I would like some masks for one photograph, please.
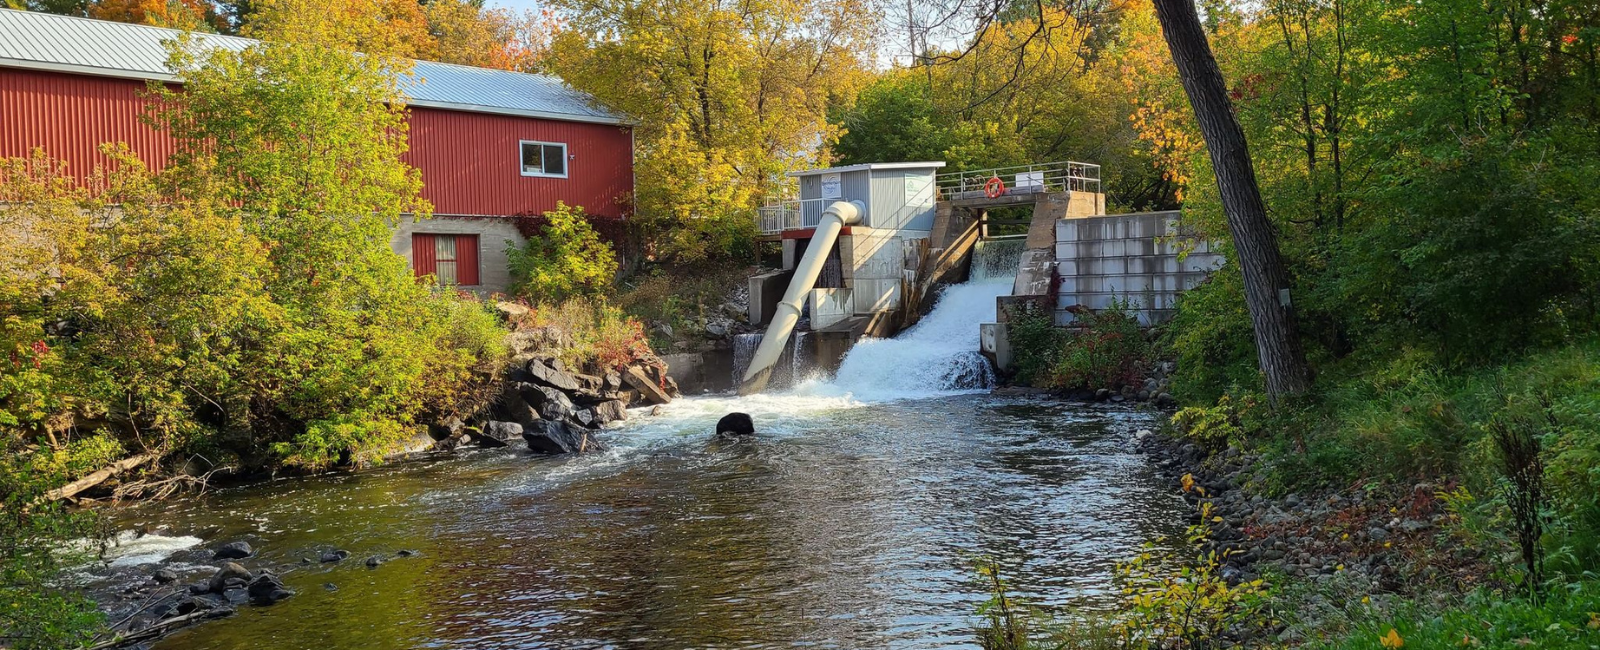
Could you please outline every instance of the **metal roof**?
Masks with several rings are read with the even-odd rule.
[[[178,30],[37,12],[0,9],[0,66],[138,79],[179,80],[166,66],[167,53],[163,43],[180,35]],[[590,98],[554,77],[417,60],[414,69],[415,77],[401,82],[412,106],[572,121],[621,124],[626,120],[591,103]],[[200,46],[242,50],[258,42],[254,39],[201,33],[193,34]]]
[[[932,170],[944,167],[946,163],[942,161],[922,161],[917,162],[866,163],[839,167],[793,171],[787,174],[791,177],[800,177],[824,174],[860,171],[910,169],[927,170]]]

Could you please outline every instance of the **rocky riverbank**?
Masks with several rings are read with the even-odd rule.
[[[1273,613],[1280,622],[1268,628],[1271,635],[1253,640],[1259,644],[1296,645],[1307,640],[1321,638],[1347,620],[1353,608],[1381,607],[1398,599],[1462,594],[1491,576],[1489,560],[1448,542],[1453,518],[1440,496],[1454,487],[1422,483],[1401,486],[1373,481],[1313,494],[1273,494],[1267,489],[1271,482],[1261,457],[1232,447],[1212,453],[1186,440],[1142,430],[1135,434],[1137,446],[1193,507],[1189,523],[1202,524],[1200,512],[1208,504],[1213,517],[1204,550],[1217,550],[1222,563],[1221,576],[1233,584],[1262,578],[1272,587]]]
[[[538,455],[596,452],[606,449],[604,428],[632,417],[628,409],[669,403],[680,394],[664,362],[649,353],[620,368],[607,368],[597,362],[571,368],[559,358],[560,337],[551,331],[517,330],[509,338],[513,354],[501,377],[495,397],[467,417],[450,417],[434,423],[390,460],[451,453],[463,447],[524,449]],[[296,595],[281,579],[288,573],[307,570],[324,571],[347,562],[378,570],[386,562],[415,556],[414,551],[399,549],[353,558],[350,551],[330,547],[289,564],[258,563],[256,550],[245,541],[233,541],[208,549],[195,547],[178,551],[148,575],[124,575],[118,592],[93,594],[110,613],[114,624],[107,640],[94,647],[98,649],[141,647],[186,627],[235,614],[242,607],[266,607]],[[117,543],[138,544],[145,534],[138,533]],[[170,567],[187,567],[182,575]],[[324,588],[338,589],[331,581]]]

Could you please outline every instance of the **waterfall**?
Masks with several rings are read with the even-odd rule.
[[[815,351],[809,345],[812,332],[805,330],[797,330],[792,335],[790,352],[791,360],[791,380],[793,384],[797,385],[805,381],[812,371],[814,363]]]
[[[982,240],[976,244],[971,263],[971,281],[983,281],[1004,279],[1011,282],[1018,273],[1022,254],[1025,249],[1026,239],[1014,238]]]
[[[734,386],[740,385],[758,346],[765,334],[757,332],[757,333],[736,334],[733,340],[733,376],[732,381]]]
[[[1023,246],[1022,239],[980,242],[973,254],[971,280],[945,288],[933,309],[911,328],[890,339],[861,339],[846,356],[832,382],[819,388],[847,392],[858,399],[869,400],[918,398],[988,388],[994,384],[994,373],[987,359],[980,354],[979,323],[995,321],[997,297],[1010,294]]]

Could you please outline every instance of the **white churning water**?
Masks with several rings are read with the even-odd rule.
[[[987,359],[980,354],[979,323],[995,321],[997,297],[1010,294],[1023,244],[1022,240],[981,241],[973,255],[971,279],[965,283],[945,288],[933,310],[912,327],[891,339],[862,339],[848,352],[832,382],[801,388],[820,393],[846,393],[862,402],[920,398],[992,388],[995,376]]]

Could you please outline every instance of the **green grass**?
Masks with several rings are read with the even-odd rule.
[[[1540,605],[1523,598],[1505,599],[1496,593],[1480,592],[1469,596],[1457,606],[1443,611],[1430,611],[1412,606],[1400,606],[1393,615],[1375,617],[1358,625],[1353,632],[1336,641],[1303,646],[1320,650],[1384,650],[1383,640],[1393,630],[1406,650],[1458,650],[1462,648],[1524,648],[1544,650],[1588,650],[1600,646],[1600,583],[1587,581],[1572,584],[1549,596]]]
[[[1324,376],[1318,405],[1289,415],[1274,415],[1252,427],[1269,435],[1261,441],[1271,461],[1277,490],[1292,491],[1349,484],[1363,480],[1398,481],[1458,477],[1473,487],[1483,489],[1492,474],[1493,463],[1483,427],[1494,414],[1508,408],[1520,408],[1546,397],[1563,430],[1546,447],[1570,461],[1591,458],[1600,448],[1600,344],[1589,342],[1539,353],[1507,365],[1456,373],[1442,371],[1425,355],[1401,352],[1381,366],[1342,377]]]

